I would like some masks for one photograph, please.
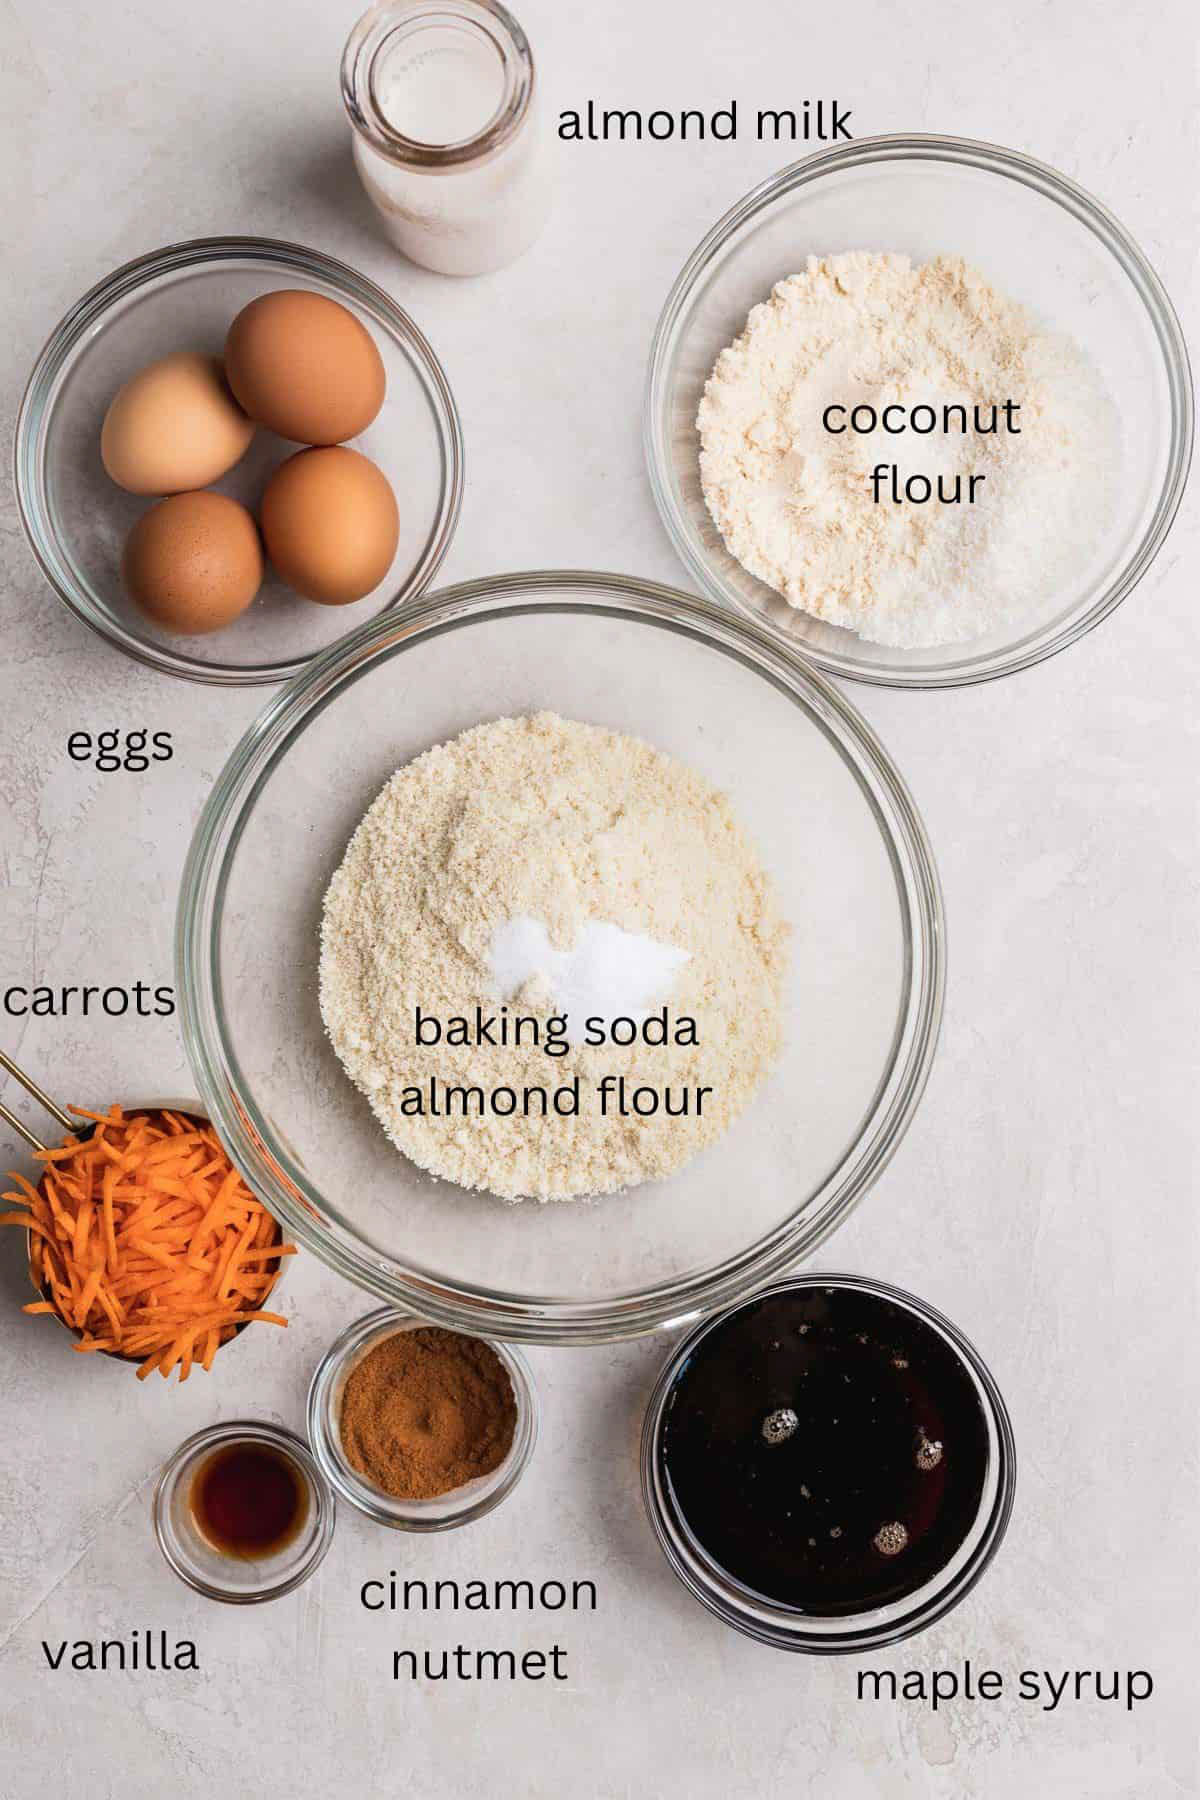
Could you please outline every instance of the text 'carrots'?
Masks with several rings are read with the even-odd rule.
[[[287,1320],[263,1307],[279,1276],[279,1259],[295,1250],[281,1241],[277,1223],[248,1189],[209,1124],[169,1111],[126,1114],[115,1104],[106,1115],[70,1109],[95,1123],[95,1131],[83,1141],[71,1136],[57,1149],[37,1153],[45,1168],[37,1187],[15,1173],[20,1190],[2,1196],[24,1210],[0,1214],[0,1222],[29,1230],[31,1279],[45,1297],[24,1308],[31,1313],[54,1312],[82,1334],[75,1348],[84,1352],[107,1350],[138,1361],[139,1380],[157,1368],[165,1378],[178,1366],[180,1380],[187,1379],[194,1362],[209,1370],[217,1350],[242,1324],[255,1319],[285,1325]]]

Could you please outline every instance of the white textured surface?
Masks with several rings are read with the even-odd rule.
[[[50,1325],[19,1315],[20,1250],[4,1244],[0,1485],[0,1789],[7,1797],[254,1794],[720,1796],[817,1792],[845,1800],[1169,1797],[1195,1792],[1196,1454],[1196,539],[1192,504],[1148,580],[1112,621],[1065,655],[1015,680],[946,695],[855,693],[910,780],[939,854],[953,943],[944,1041],[925,1103],[893,1166],[822,1260],[894,1278],[945,1308],[979,1343],[1008,1395],[1022,1453],[1017,1510],[1005,1550],[986,1582],[949,1620],[874,1665],[1086,1668],[1149,1667],[1158,1692],[1133,1716],[1113,1705],[889,1707],[854,1700],[854,1662],[787,1659],[725,1631],[683,1595],[659,1557],[641,1513],[634,1451],[660,1344],[532,1356],[546,1409],[543,1439],[522,1488],[490,1519],[439,1540],[387,1536],[346,1512],[319,1578],[275,1607],[244,1613],[194,1601],[161,1564],[148,1529],[156,1467],[184,1432],[222,1415],[269,1414],[297,1424],[311,1367],[363,1299],[305,1257],[287,1284],[288,1333],[248,1332],[213,1379],[173,1392],[76,1359]],[[509,272],[459,285],[408,268],[381,243],[352,177],[336,88],[336,60],[354,5],[111,0],[87,9],[7,0],[1,11],[9,288],[3,354],[6,434],[27,368],[51,324],[84,288],[125,257],[187,235],[248,230],[312,241],[381,278],[427,329],[454,382],[468,439],[468,497],[446,578],[562,563],[680,579],[641,468],[637,423],[646,348],[660,302],[683,257],[722,209],[784,158],[761,145],[562,146],[559,212],[537,250]],[[554,108],[578,105],[780,105],[836,93],[858,133],[916,127],[993,138],[1043,156],[1099,194],[1140,240],[1183,307],[1196,224],[1194,25],[1184,0],[1156,9],[1080,0],[970,10],[939,0],[914,14],[881,0],[820,12],[753,0],[617,0],[601,13],[520,0]],[[173,895],[190,828],[213,776],[261,700],[154,678],[86,636],[40,582],[5,492],[3,981],[169,981]],[[64,1094],[187,1087],[181,1049],[170,1021],[40,1021],[5,1026],[5,1045]],[[389,1620],[358,1608],[357,1586],[394,1566],[403,1574],[593,1577],[601,1600],[593,1618]],[[392,1686],[392,1646],[565,1644],[566,1684]],[[39,1640],[123,1634],[138,1626],[196,1639],[201,1674],[49,1675]],[[68,731],[113,726],[173,730],[176,759],[153,774],[97,776],[66,758]]]

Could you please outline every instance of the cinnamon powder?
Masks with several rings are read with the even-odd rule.
[[[506,1457],[514,1438],[517,1410],[510,1376],[494,1350],[478,1339],[437,1327],[401,1330],[377,1345],[350,1372],[343,1393],[340,1420],[341,1444],[349,1464],[375,1486],[398,1499],[426,1499],[442,1495],[496,1469]]]

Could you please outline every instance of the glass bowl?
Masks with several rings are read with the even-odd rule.
[[[1154,272],[1127,232],[1094,198],[1055,171],[1017,152],[952,137],[900,134],[858,140],[813,155],[763,182],[726,213],[694,251],[671,289],[653,340],[645,401],[644,440],[651,483],[663,521],[689,573],[708,597],[753,616],[828,672],[887,686],[942,687],[975,683],[1027,667],[1073,643],[1114,609],[1144,575],[1166,538],[1185,488],[1193,437],[1193,401],[1187,351],[1176,315]],[[710,516],[700,485],[695,415],[717,353],[741,332],[750,309],[784,276],[803,270],[806,257],[852,250],[889,250],[923,262],[941,254],[960,254],[1052,328],[1072,336],[1090,355],[1117,406],[1123,437],[1118,499],[1097,554],[1015,628],[961,644],[916,650],[877,645],[795,609],[732,558]]]
[[[68,608],[107,641],[161,672],[209,683],[251,685],[283,681],[373,613],[398,605],[427,586],[448,551],[463,494],[463,442],[457,410],[442,367],[418,327],[385,292],[347,265],[302,246],[249,237],[200,239],[167,247],[124,265],[87,293],[59,323],[37,360],[21,405],[16,432],[15,481],[22,523],[44,575]],[[124,597],[119,560],[128,530],[152,502],[119,489],[107,476],[99,455],[101,424],[114,393],[138,369],[172,350],[193,348],[220,354],[229,325],[240,309],[258,295],[283,287],[308,289],[335,299],[359,317],[378,345],[387,375],[387,397],[379,415],[354,443],[383,468],[400,501],[400,541],[389,572],[375,592],[349,608],[317,605],[293,593],[268,568],[262,589],[246,614],[216,634],[188,638],[162,632]],[[267,478],[297,446],[260,428],[241,462],[213,486],[256,509]]]
[[[941,1571],[917,1591],[868,1612],[839,1617],[816,1616],[770,1600],[733,1579],[703,1549],[680,1516],[664,1474],[661,1455],[662,1426],[673,1385],[702,1338],[727,1319],[736,1307],[703,1321],[674,1349],[659,1377],[648,1406],[642,1437],[641,1466],[643,1495],[651,1525],[673,1571],[698,1601],[725,1623],[763,1643],[788,1650],[819,1654],[861,1654],[915,1635],[945,1615],[972,1590],[994,1558],[1007,1529],[1015,1493],[1016,1461],[1013,1434],[1005,1404],[993,1377],[974,1347],[950,1321],[914,1295],[879,1282],[853,1275],[812,1273],[775,1283],[754,1294],[754,1302],[769,1294],[808,1288],[853,1288],[906,1309],[945,1339],[975,1388],[987,1432],[987,1465],[976,1517],[957,1551]]]
[[[491,1473],[432,1499],[401,1499],[378,1488],[349,1464],[342,1451],[339,1423],[343,1391],[351,1371],[376,1345],[399,1332],[426,1328],[430,1321],[384,1307],[357,1320],[338,1336],[316,1370],[308,1393],[307,1432],[316,1460],[338,1496],[381,1525],[416,1532],[436,1532],[469,1523],[494,1509],[510,1494],[527,1467],[537,1440],[539,1418],[538,1405],[531,1369],[517,1349],[492,1340],[488,1343],[509,1374],[518,1413],[513,1442],[504,1461]]]
[[[836,688],[760,627],[708,602],[625,576],[541,572],[455,586],[365,626],[271,701],[231,756],[200,818],[183,875],[175,944],[182,1027],[192,1070],[222,1137],[263,1202],[335,1270],[379,1298],[460,1330],[507,1341],[584,1342],[633,1335],[730,1301],[815,1247],[871,1185],[900,1141],[926,1081],[941,1015],[944,957],[941,901],[930,848],[912,800],[873,732]],[[395,1151],[328,1045],[317,1000],[318,935],[324,891],[365,808],[398,766],[481,720],[543,709],[629,733],[677,756],[726,793],[774,880],[784,915],[797,926],[784,1002],[786,1045],[765,1087],[724,1138],[673,1177],[590,1202],[509,1205],[428,1176]]]
[[[208,1598],[234,1604],[254,1604],[276,1599],[300,1586],[315,1572],[333,1541],[337,1504],[324,1476],[303,1441],[285,1428],[265,1422],[239,1420],[222,1423],[202,1430],[183,1442],[164,1465],[154,1494],[153,1511],[155,1533],[164,1558],[180,1579]],[[309,1509],[297,1536],[276,1552],[250,1560],[221,1553],[208,1541],[192,1517],[189,1487],[202,1461],[220,1449],[243,1443],[265,1446],[289,1458],[299,1469],[309,1492]]]

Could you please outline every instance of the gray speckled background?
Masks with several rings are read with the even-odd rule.
[[[944,879],[953,955],[943,1043],[924,1105],[894,1164],[823,1259],[919,1289],[978,1340],[1010,1399],[1022,1457],[1017,1511],[1002,1558],[955,1615],[877,1666],[1037,1668],[1150,1668],[1158,1690],[1136,1713],[1090,1700],[1047,1714],[1013,1700],[928,1710],[857,1702],[853,1662],[789,1659],[730,1634],[687,1599],[660,1559],[640,1510],[634,1445],[662,1343],[533,1356],[546,1411],[536,1463],[510,1504],[467,1531],[428,1541],[386,1536],[346,1511],[320,1576],[294,1597],[249,1614],[200,1603],[169,1575],[150,1539],[149,1498],[159,1462],[188,1429],[251,1411],[297,1423],[314,1361],[364,1300],[306,1256],[287,1283],[288,1333],[248,1332],[210,1379],[176,1392],[76,1358],[49,1325],[20,1315],[20,1245],[2,1244],[3,1442],[0,1464],[0,1790],[7,1796],[412,1795],[746,1796],[815,1792],[846,1800],[1009,1800],[1014,1793],[1152,1800],[1195,1792],[1196,1461],[1196,536],[1190,505],[1149,578],[1112,621],[1065,655],[1019,678],[945,696],[857,691],[924,808]],[[427,329],[455,385],[469,447],[468,498],[445,578],[565,563],[680,580],[641,468],[639,412],[646,347],[662,298],[681,261],[715,216],[782,159],[760,144],[563,149],[560,208],[538,250],[500,276],[456,285],[405,266],[377,237],[350,170],[335,69],[354,5],[105,0],[88,9],[5,0],[1,12],[7,288],[2,387],[6,437],[33,354],[66,305],[117,262],[177,237],[250,230],[321,244],[387,284]],[[622,0],[591,10],[520,0],[555,109],[595,97],[611,105],[781,104],[836,93],[858,133],[913,127],[990,138],[1031,150],[1096,191],[1139,238],[1184,311],[1196,232],[1194,24],[1190,7],[1014,0],[1005,8],[779,7],[766,0]],[[169,982],[173,897],[190,830],[211,780],[263,698],[155,678],[86,635],[49,594],[24,546],[8,484],[4,494],[3,981]],[[66,1096],[189,1086],[171,1021],[9,1021],[4,1044]],[[358,1585],[392,1567],[415,1574],[593,1577],[601,1595],[595,1616],[407,1621],[361,1612]],[[391,1647],[565,1644],[566,1684],[393,1686]],[[49,1674],[39,1644],[145,1628],[197,1641],[200,1674]],[[67,760],[67,732],[113,726],[173,730],[176,758],[151,774],[99,776]]]

